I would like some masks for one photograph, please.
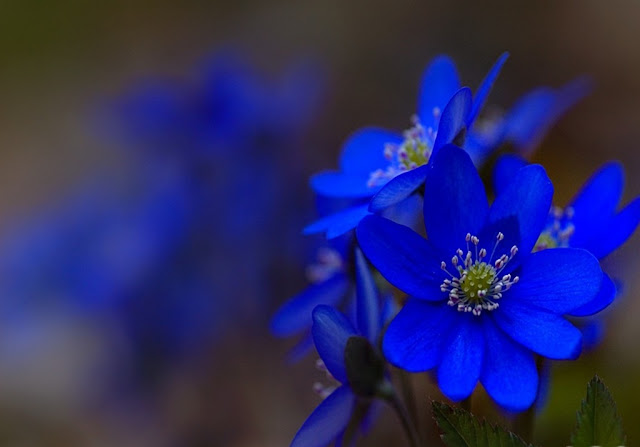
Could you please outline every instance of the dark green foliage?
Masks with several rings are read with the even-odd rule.
[[[500,427],[495,427],[485,421],[479,421],[470,413],[462,409],[452,407],[443,403],[433,401],[432,405],[434,417],[439,427],[443,433],[441,437],[448,447],[531,447],[516,435]]]
[[[623,431],[621,418],[618,414],[616,405],[609,391],[599,377],[595,376],[588,384],[586,397],[582,402],[581,408],[577,414],[577,423],[571,438],[572,447],[589,447],[593,446],[606,447],[616,447],[625,445],[626,439]]]

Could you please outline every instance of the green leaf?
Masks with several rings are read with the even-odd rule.
[[[500,427],[494,426],[485,421],[480,421],[467,411],[438,402],[433,402],[432,405],[434,417],[438,425],[443,432],[441,438],[448,447],[532,447],[515,434],[508,431]]]
[[[589,447],[593,446],[606,447],[617,447],[625,445],[626,437],[623,431],[621,419],[618,414],[616,404],[607,388],[599,377],[595,376],[588,384],[586,397],[583,401],[580,409],[577,414],[577,423],[571,438],[572,447]]]

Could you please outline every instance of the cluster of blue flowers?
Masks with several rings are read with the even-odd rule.
[[[601,269],[600,261],[628,239],[640,223],[640,197],[619,210],[624,175],[619,163],[608,163],[592,176],[566,208],[552,207],[554,188],[543,167],[526,161],[551,125],[589,91],[589,83],[581,78],[559,89],[539,88],[525,95],[503,116],[483,117],[482,109],[508,55],[499,58],[475,92],[461,84],[454,64],[446,55],[434,59],[425,72],[420,89],[417,112],[411,119],[411,127],[401,134],[377,128],[365,128],[354,133],[345,143],[337,170],[313,175],[310,185],[319,196],[347,200],[350,205],[309,225],[304,233],[325,233],[328,241],[320,256],[321,263],[309,270],[312,285],[285,303],[272,319],[272,331],[279,336],[302,334],[302,346],[309,347],[311,338],[330,377],[339,383],[334,388],[318,387],[324,399],[295,436],[292,447],[321,447],[334,440],[351,441],[357,428],[364,427],[373,401],[385,399],[404,414],[391,382],[387,363],[409,372],[432,371],[443,394],[455,402],[469,398],[479,382],[499,406],[513,413],[530,409],[540,394],[539,366],[542,359],[577,359],[584,347],[583,334],[575,325],[612,304],[617,295],[615,282]],[[478,170],[493,172],[493,185],[485,185]]]
[[[300,136],[308,129],[317,106],[323,79],[308,65],[293,66],[276,79],[268,79],[236,52],[228,49],[211,56],[186,79],[147,79],[129,87],[125,93],[98,105],[98,132],[123,151],[117,154],[122,161],[117,171],[90,172],[91,179],[79,180],[66,195],[8,226],[0,238],[0,286],[3,298],[2,317],[13,321],[38,308],[63,309],[98,327],[108,327],[123,340],[121,364],[113,366],[118,373],[149,380],[209,349],[228,327],[233,315],[250,321],[267,312],[268,295],[267,254],[275,251],[276,240],[281,243],[286,231],[279,223],[279,216],[287,206],[282,179],[297,171],[287,164]],[[244,200],[249,194],[255,201]]]

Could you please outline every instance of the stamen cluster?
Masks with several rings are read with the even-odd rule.
[[[537,252],[549,248],[568,247],[570,239],[574,233],[575,228],[572,222],[574,211],[572,207],[564,209],[557,207],[552,207],[549,213],[549,221],[547,225],[540,235],[532,251]]]
[[[424,165],[428,163],[437,134],[437,125],[441,112],[436,106],[433,110],[433,115],[435,119],[436,130],[430,126],[426,128],[421,124],[419,117],[414,115],[411,120],[413,125],[410,129],[403,131],[404,141],[400,144],[389,143],[385,145],[384,152],[384,156],[391,163],[384,169],[379,169],[371,173],[367,185],[370,187],[380,186],[402,173]]]
[[[440,287],[441,291],[449,293],[448,305],[457,307],[459,312],[470,312],[476,316],[481,316],[482,310],[493,311],[499,307],[498,300],[502,298],[502,293],[519,281],[519,277],[508,274],[501,277],[501,273],[510,260],[516,255],[518,250],[516,246],[511,247],[509,254],[503,254],[492,263],[498,245],[504,238],[503,233],[498,233],[492,252],[486,262],[487,252],[485,248],[478,249],[479,238],[468,233],[466,237],[467,248],[466,255],[461,248],[457,250],[451,261],[457,275],[448,271],[446,262],[441,262],[441,268],[452,278],[444,280]],[[474,248],[474,252],[470,248],[470,241]]]

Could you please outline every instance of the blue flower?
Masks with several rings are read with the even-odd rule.
[[[307,275],[310,281],[310,285],[300,292],[292,297],[283,304],[272,318],[270,326],[271,332],[278,337],[287,337],[298,334],[303,334],[301,341],[294,348],[290,354],[291,360],[296,360],[301,356],[307,353],[312,346],[312,338],[308,332],[312,322],[311,314],[314,308],[320,305],[327,305],[341,308],[352,289],[352,280],[347,273],[347,261],[345,257],[346,251],[339,250],[340,246],[332,246],[326,246],[319,248],[317,256],[317,263],[311,264],[307,269]]]
[[[417,114],[413,119],[413,127],[401,134],[378,128],[364,128],[354,133],[343,146],[339,171],[323,172],[312,177],[311,184],[316,193],[333,197],[346,197],[363,199],[363,203],[317,222],[306,228],[305,233],[327,232],[329,237],[336,236],[354,228],[363,217],[374,212],[378,213],[401,202],[412,194],[423,184],[430,157],[443,146],[457,139],[463,139],[465,130],[472,133],[475,119],[482,108],[493,84],[508,56],[506,52],[499,58],[481,84],[474,97],[468,87],[461,87],[458,75],[453,62],[446,56],[437,57],[427,69],[422,80]]]
[[[617,162],[608,162],[591,176],[565,208],[555,207],[551,208],[544,228],[535,246],[534,251],[557,247],[569,247],[585,249],[601,260],[621,246],[633,233],[640,222],[640,196],[618,211],[623,192],[624,174],[622,165]],[[507,188],[520,170],[528,164],[525,160],[516,155],[505,155],[498,160],[494,172],[494,186],[498,195]],[[610,277],[605,274],[600,292],[592,302],[572,312],[572,316],[588,316],[596,313],[608,306],[616,297],[616,286]]]
[[[593,299],[600,287],[603,275],[597,260],[584,249],[560,248],[531,253],[545,224],[554,189],[543,168],[535,165],[524,168],[489,208],[483,184],[468,154],[454,146],[446,146],[433,156],[425,184],[424,215],[428,240],[409,229],[377,216],[366,217],[358,226],[357,238],[366,256],[389,282],[411,296],[387,330],[383,342],[383,351],[390,362],[409,371],[423,371],[436,368],[440,388],[450,399],[459,400],[469,397],[479,380],[492,398],[502,407],[516,412],[528,408],[536,398],[538,383],[534,354],[554,359],[574,359],[580,354],[582,334],[562,316]]]
[[[319,305],[313,311],[313,321],[312,332],[315,345],[322,362],[331,379],[339,383],[336,388],[319,390],[324,399],[303,424],[292,442],[291,447],[322,447],[337,439],[342,437],[352,418],[358,418],[352,422],[362,427],[369,424],[369,417],[376,412],[376,402],[372,400],[375,390],[367,390],[367,396],[363,396],[362,391],[354,381],[347,364],[346,355],[347,344],[351,337],[360,337],[367,340],[369,348],[375,350],[384,324],[386,315],[380,311],[379,297],[371,272],[360,250],[355,251],[356,260],[357,298],[355,325],[343,314],[334,308],[326,305]],[[384,373],[378,378],[384,380]],[[361,411],[355,412],[357,405]]]

